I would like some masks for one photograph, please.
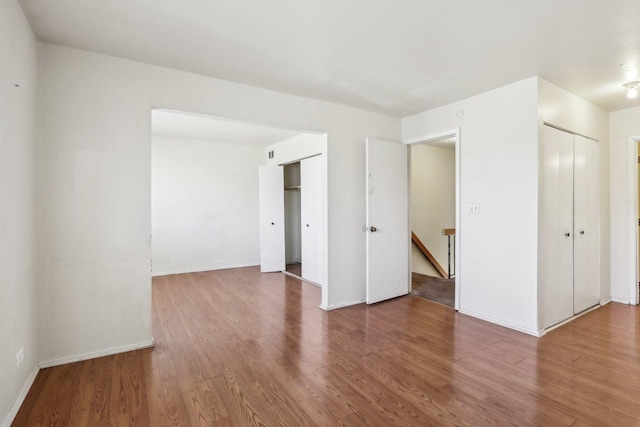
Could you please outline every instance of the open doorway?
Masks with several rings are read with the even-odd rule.
[[[207,116],[167,110],[153,110],[152,115],[151,176],[152,275],[156,276],[252,266],[259,265],[258,182],[258,167],[266,162],[265,147],[294,136],[297,132]]]
[[[411,261],[411,294],[454,308],[456,307],[456,239],[457,235],[456,220],[458,209],[457,204],[456,135],[451,135],[437,139],[421,142],[410,145],[410,173]]]
[[[311,163],[307,157],[326,152],[326,137],[300,131],[176,111],[154,109],[152,113],[152,175],[151,180],[152,276],[158,276],[257,266],[263,263],[261,251],[260,187],[259,170],[277,161],[281,168],[286,164],[290,175],[300,177],[300,163]],[[312,206],[321,219],[313,222],[309,221],[309,227],[319,231],[318,245],[326,249],[326,185],[321,185],[321,191],[316,192],[318,200]],[[297,221],[298,236],[290,237],[291,242],[298,241],[298,249],[305,247],[301,231],[301,201],[298,193],[298,202],[289,221]],[[318,271],[316,283],[325,283],[326,271],[326,252],[321,250]],[[326,178],[326,156],[319,155],[323,159],[321,173],[314,169],[314,175],[322,175],[316,180],[322,184]],[[304,254],[293,254],[293,260],[303,260]],[[327,301],[324,289],[321,301]],[[280,194],[284,190],[280,180]],[[293,196],[296,191],[286,191]],[[284,265],[278,271],[285,270]]]

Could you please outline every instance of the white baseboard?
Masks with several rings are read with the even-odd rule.
[[[612,300],[610,297],[609,299],[601,300],[599,304],[601,305],[599,306],[603,306],[608,304],[612,302]]]
[[[541,336],[572,321],[593,311],[599,308],[604,304],[600,303],[583,311],[567,319],[549,327],[549,328],[543,330],[541,334]]]
[[[521,332],[530,335],[537,337],[540,337],[541,335],[539,331],[526,328],[515,325],[510,324],[496,319],[470,311],[462,309],[458,312],[473,317],[501,326]]]
[[[164,271],[158,272],[152,271],[152,277],[156,277],[169,275],[191,273],[201,272],[239,268],[250,267],[255,266],[260,264],[250,263],[244,263],[240,264],[235,264],[219,266],[215,266],[192,268],[178,270]]]
[[[610,301],[612,302],[624,304],[628,305],[630,304],[630,300],[624,300],[615,298],[611,298]]]
[[[40,369],[39,363],[38,365],[37,363],[32,372],[28,378],[20,392],[17,399],[4,421],[2,425],[4,427],[8,427],[12,424],[32,385]]]
[[[329,305],[325,307],[321,306],[319,307],[321,308],[328,311],[345,307],[364,303],[364,299],[363,299],[355,301],[342,303],[333,305]]]
[[[44,361],[39,363],[40,368],[46,368],[70,363],[92,359],[126,352],[136,350],[153,347],[156,344],[153,338],[150,340],[133,344],[105,349],[97,351],[75,355]]]

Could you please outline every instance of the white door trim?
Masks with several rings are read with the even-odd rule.
[[[461,306],[461,291],[462,277],[460,268],[462,255],[461,247],[462,248],[460,236],[462,232],[461,215],[462,206],[461,201],[461,129],[457,128],[452,130],[426,135],[408,140],[403,142],[409,146],[413,145],[426,144],[448,138],[455,137],[455,148],[456,204],[455,221],[456,225],[455,244],[455,299],[454,306],[455,310],[459,311]],[[408,286],[411,293],[411,256],[409,256],[409,281]],[[411,212],[411,186],[408,185],[408,193],[409,212]],[[410,168],[408,168],[409,177],[407,177],[409,184],[411,183]],[[409,224],[409,230],[411,230],[411,221]],[[409,154],[408,162],[410,162],[410,149]],[[411,245],[411,239],[409,239],[409,245]],[[409,248],[409,254],[411,254],[411,248]],[[411,220],[409,215],[409,222]]]
[[[640,142],[640,135],[628,137],[628,143],[627,147],[628,157],[628,187],[630,194],[628,194],[628,215],[629,219],[628,230],[629,239],[628,244],[630,259],[635,261],[629,263],[629,270],[628,274],[629,282],[629,305],[639,305],[639,297],[638,276],[640,268],[638,257],[638,245],[640,241],[638,221],[639,217],[638,206],[638,194],[639,190],[638,185],[638,142]]]

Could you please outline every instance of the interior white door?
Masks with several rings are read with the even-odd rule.
[[[540,264],[539,272],[540,290],[539,306],[541,327],[546,328],[569,318],[574,314],[573,285],[573,135],[548,126],[544,126],[541,158],[542,164],[542,181],[540,191],[540,246],[539,250]]]
[[[369,304],[407,294],[409,289],[409,252],[410,238],[408,226],[408,147],[404,144],[367,138],[366,143],[366,182],[367,186],[366,199],[366,302]]]
[[[322,257],[322,178],[322,162],[323,160],[321,156],[316,156],[300,161],[301,173],[301,250],[302,268],[301,275],[305,279],[322,285],[321,273]]]
[[[285,270],[285,246],[284,223],[284,182],[283,167],[279,166],[259,166],[259,198],[260,220],[260,252],[261,272],[272,272]]]
[[[574,315],[598,304],[600,299],[599,240],[599,188],[598,161],[599,155],[598,142],[576,135],[574,139],[574,294]]]

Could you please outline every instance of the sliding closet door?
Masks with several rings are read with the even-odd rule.
[[[574,314],[578,313],[597,304],[600,298],[599,272],[599,206],[598,145],[596,141],[575,135],[574,140],[574,278]]]
[[[539,248],[539,307],[541,326],[546,328],[569,318],[574,314],[573,270],[573,135],[544,125],[543,130],[543,141],[541,149],[540,213]]]
[[[316,156],[301,161],[301,246],[302,270],[301,274],[303,278],[318,284],[322,284],[321,274],[322,260],[322,172],[322,156]]]
[[[285,260],[284,207],[284,189],[283,166],[259,166],[259,195],[260,239],[260,254],[261,272],[271,272],[282,271],[286,269]]]

